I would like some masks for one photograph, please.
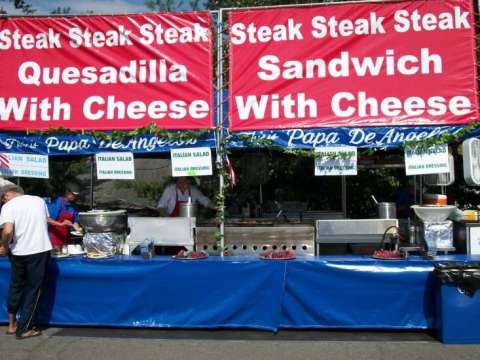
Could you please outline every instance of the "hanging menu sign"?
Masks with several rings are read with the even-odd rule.
[[[49,179],[49,157],[44,155],[9,153],[0,153],[0,175],[6,177],[16,177],[39,178]]]
[[[210,148],[204,147],[200,147],[198,148],[172,149],[171,152],[171,159],[172,175],[173,177],[188,176],[201,176],[212,175],[212,165],[211,152]]]
[[[134,160],[133,153],[129,152],[105,152],[96,154],[97,178],[100,179],[116,179],[131,180],[135,179]]]
[[[321,148],[315,148],[315,176],[329,176],[352,175],[357,175],[357,147],[323,147]]]
[[[427,148],[411,147],[407,147],[405,150],[405,163],[406,175],[415,175],[430,174],[447,173],[450,171],[449,166],[449,160],[448,147],[447,143],[442,145],[435,145]]]

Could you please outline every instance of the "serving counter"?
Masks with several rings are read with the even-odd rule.
[[[117,257],[101,260],[93,260],[80,257],[51,260],[41,314],[42,323],[53,325],[202,328],[249,328],[275,331],[281,328],[421,329],[428,329],[434,327],[434,282],[432,261],[412,257],[407,260],[385,261],[360,256],[324,257],[306,257],[288,261],[276,260],[260,260],[255,257],[212,257],[202,260],[176,260],[169,257],[154,257],[151,261],[137,257]],[[0,259],[0,322],[7,322],[5,303],[8,288],[10,267],[8,259],[4,257]],[[480,257],[444,256],[435,260],[480,261]]]

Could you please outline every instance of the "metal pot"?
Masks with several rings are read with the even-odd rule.
[[[396,217],[396,204],[393,202],[379,202],[377,206],[378,206],[378,218],[385,219],[395,219]]]
[[[189,202],[185,202],[187,203],[180,203],[180,207],[179,216],[182,217],[190,217],[188,218],[196,217],[196,204]]]
[[[115,232],[116,233],[126,233],[128,224],[127,218],[127,214],[126,210],[109,211],[103,210],[93,210],[88,212],[79,212],[80,224],[85,228],[86,232],[95,233]]]

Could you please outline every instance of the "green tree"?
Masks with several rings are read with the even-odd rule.
[[[332,2],[332,0],[305,0],[301,1],[275,0],[269,0],[265,1],[257,0],[207,0],[207,8],[212,9],[228,8],[245,7],[270,6],[287,5],[292,4],[306,4],[317,3]],[[340,0],[345,1],[347,0]]]
[[[146,0],[145,5],[149,10],[154,11],[170,11],[175,8],[182,6],[183,2],[183,0]]]
[[[15,8],[20,10],[23,14],[27,15],[31,15],[37,11],[26,1],[22,0],[0,0],[0,3],[4,3],[6,2],[13,3],[13,4]],[[0,14],[7,14],[7,12],[5,8],[1,5],[0,6]]]
[[[71,14],[72,9],[71,8],[71,7],[58,7],[51,11],[51,14],[55,15],[59,15],[66,14],[64,15]]]
[[[181,9],[186,10],[200,10],[202,3],[200,0],[191,0],[187,2],[183,0],[146,0],[145,5],[149,10],[154,11],[172,11]]]

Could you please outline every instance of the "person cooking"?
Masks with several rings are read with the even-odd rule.
[[[48,204],[48,209],[50,216],[48,221],[50,238],[52,245],[56,248],[61,248],[67,244],[70,228],[71,228],[80,233],[82,229],[79,223],[79,214],[76,202],[80,194],[77,184],[68,184],[64,195],[51,200]]]
[[[415,196],[414,183],[412,179],[409,179],[406,185],[398,189],[395,195],[395,199],[397,215],[397,219],[404,219],[411,218],[413,214],[411,207],[415,202]]]
[[[195,186],[191,185],[187,177],[178,177],[176,182],[167,186],[164,190],[158,202],[157,207],[161,216],[178,217],[180,213],[180,204],[188,202],[190,197],[192,203],[198,202],[205,207],[212,209],[216,209],[211,201]]]

